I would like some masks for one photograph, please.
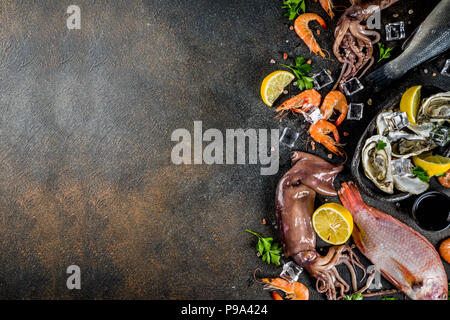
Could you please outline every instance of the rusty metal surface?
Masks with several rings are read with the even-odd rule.
[[[175,166],[170,162],[171,134],[176,128],[186,128],[192,132],[194,120],[202,120],[204,128],[281,128],[288,125],[302,131],[302,138],[306,138],[305,125],[298,119],[275,120],[273,112],[260,101],[259,86],[265,75],[279,68],[269,60],[282,61],[282,54],[310,56],[309,52],[287,25],[279,1],[196,1],[78,1],[82,19],[81,30],[67,30],[65,11],[72,1],[1,1],[0,7],[0,298],[103,299],[270,299],[269,295],[253,279],[253,271],[260,266],[263,274],[276,275],[280,269],[265,265],[255,255],[255,240],[243,231],[247,228],[276,237],[276,231],[271,224],[274,219],[274,193],[277,181],[288,168],[288,149],[282,147],[279,173],[273,176],[261,176],[257,165],[207,165]],[[367,107],[363,122],[345,121],[341,129],[351,134],[343,140],[349,153],[380,102],[412,84],[424,82],[449,90],[449,80],[432,74],[441,70],[444,60],[442,56],[410,73],[387,93],[374,94],[367,90],[349,100],[365,102],[372,96],[373,108]],[[411,32],[432,8],[436,1],[403,0],[382,14],[383,22],[392,20],[393,12],[409,22],[406,33]],[[82,289],[69,291],[66,287],[66,267],[73,264],[80,266],[82,274]],[[401,203],[398,208],[385,204],[375,205],[414,226],[408,215],[409,204]],[[313,71],[326,68],[338,73],[338,62],[312,57]],[[335,20],[317,39],[323,47],[330,50]],[[450,233],[425,234],[435,246]],[[317,4],[307,0],[308,9],[325,16]],[[312,288],[310,277],[302,275],[301,281]],[[299,139],[295,148],[305,150],[307,146]],[[342,179],[347,179],[350,172],[347,167]],[[311,290],[313,299],[323,298]],[[317,154],[327,155],[319,146]],[[406,14],[411,7],[415,14]]]

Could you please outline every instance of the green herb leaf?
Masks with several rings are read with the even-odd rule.
[[[398,298],[392,297],[384,297],[380,300],[398,300]]]
[[[382,150],[386,147],[387,143],[383,142],[385,141],[379,140],[378,141],[376,148],[378,150]]]
[[[268,263],[268,264],[272,263],[276,265],[280,265],[280,260],[282,252],[282,246],[278,243],[274,243],[272,237],[265,238],[257,233],[247,229],[244,230],[252,234],[258,238],[257,250],[262,257],[263,261]]]
[[[312,89],[314,85],[314,83],[313,85],[314,79],[310,77],[308,77],[308,75],[312,70],[312,68],[310,64],[306,63],[306,58],[302,57],[298,57],[294,59],[295,65],[291,65],[279,64],[282,66],[287,68],[293,72],[297,79],[297,84],[298,88],[302,91],[305,89]]]
[[[356,294],[352,294],[351,296],[347,295],[344,298],[344,300],[363,300],[363,298],[362,293],[358,293]]]
[[[305,2],[305,0],[284,0],[282,8],[287,10],[287,12],[283,15],[288,16],[289,20],[293,20],[298,16],[306,11]]]
[[[437,174],[436,173],[435,177],[441,177],[446,176],[447,172],[443,172],[445,173]]]
[[[430,178],[428,174],[422,167],[418,166],[417,166],[413,169],[412,173],[422,181],[425,182],[429,182],[430,180]]]
[[[379,55],[380,57],[377,62],[379,62],[384,59],[390,58],[391,54],[392,49],[393,51],[393,47],[391,48],[385,48],[383,44],[380,42],[378,42],[379,51]]]

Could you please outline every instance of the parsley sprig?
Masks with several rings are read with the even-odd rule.
[[[299,57],[295,58],[295,65],[291,65],[279,64],[289,69],[294,73],[298,80],[297,81],[297,86],[298,86],[300,90],[308,89],[312,89],[314,80],[313,78],[306,76],[311,72],[312,68],[310,64],[306,63],[306,59],[303,57]]]
[[[428,174],[422,167],[418,166],[415,166],[417,167],[414,167],[412,173],[422,181],[425,182],[429,182],[430,180],[430,178]]]
[[[386,147],[387,143],[383,142],[385,141],[379,140],[378,141],[376,148],[378,150],[382,150]]]
[[[289,20],[293,20],[298,16],[306,11],[305,2],[305,0],[285,0],[284,2],[283,0],[283,4],[282,8],[287,10],[287,12],[283,15],[288,16]]]
[[[350,295],[352,296],[346,295],[344,298],[344,300],[363,300],[363,298],[362,293],[357,293],[355,294]]]
[[[378,42],[379,52],[380,53],[379,55],[380,57],[377,62],[379,62],[384,59],[390,58],[391,54],[391,51],[394,49],[389,47],[387,48],[385,48],[384,44],[383,44],[380,42]]]
[[[259,234],[247,229],[244,230],[254,235],[258,238],[257,249],[260,255],[262,255],[262,260],[268,263],[268,264],[272,263],[278,266],[280,265],[280,259],[282,251],[282,246],[278,243],[273,243],[273,238],[269,237],[265,238],[260,235]]]

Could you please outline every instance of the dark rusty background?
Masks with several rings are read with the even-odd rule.
[[[275,276],[281,269],[265,265],[255,254],[255,239],[243,230],[249,228],[265,235],[274,235],[274,193],[277,181],[288,168],[288,149],[282,146],[279,174],[261,177],[259,165],[207,165],[175,166],[170,162],[171,134],[176,128],[186,128],[192,132],[194,119],[203,121],[203,129],[294,127],[303,132],[295,148],[305,150],[306,127],[301,120],[291,117],[279,122],[259,98],[259,87],[264,76],[280,67],[270,63],[271,58],[282,63],[282,53],[311,57],[307,48],[288,26],[288,20],[282,16],[281,0],[214,1],[189,0],[181,1],[10,1],[2,0],[0,7],[0,298],[41,298],[250,299],[269,299],[270,295],[252,277],[254,269],[261,266],[263,274]],[[367,90],[351,98],[352,102],[366,102],[370,96],[374,103],[366,107],[363,121],[345,121],[340,130],[351,134],[343,140],[350,155],[359,136],[383,99],[399,94],[411,84],[431,84],[450,90],[450,81],[439,75],[445,56],[417,68],[387,91],[377,94]],[[408,34],[425,18],[437,1],[403,0],[382,13],[383,23],[405,20]],[[70,291],[66,288],[66,268],[73,264],[80,265],[82,274],[82,289]],[[73,3],[81,7],[81,30],[67,30],[65,9]],[[397,209],[387,204],[375,205],[417,228],[408,216],[410,203],[404,202]],[[335,21],[325,18],[330,27],[316,37],[323,48],[330,52]],[[338,62],[312,57],[313,70],[330,69],[337,76]],[[423,233],[435,245],[449,235],[449,231],[435,234]],[[307,9],[326,17],[318,4],[307,0]],[[303,274],[300,281],[312,288],[310,278]],[[318,145],[316,152],[324,157],[328,154]],[[340,179],[348,179],[348,167]],[[324,298],[311,290],[312,298]],[[393,55],[400,54],[399,42],[397,46]]]

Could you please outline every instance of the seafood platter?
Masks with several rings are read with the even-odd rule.
[[[309,23],[315,21],[324,29],[328,22],[319,14],[308,12],[308,1],[283,1],[294,31],[311,53],[325,59],[336,59],[341,65],[336,81],[327,70],[312,74],[311,60],[304,57],[290,57],[295,64],[280,64],[285,70],[278,70],[266,76],[261,86],[261,96],[264,103],[273,108],[276,119],[295,118],[306,126],[311,150],[290,150],[291,166],[278,182],[275,195],[275,212],[280,243],[249,230],[258,239],[257,250],[263,262],[280,266],[279,275],[259,278],[275,299],[308,300],[313,290],[328,300],[360,300],[373,297],[389,300],[407,299],[418,300],[447,300],[449,283],[447,271],[450,260],[450,240],[449,236],[450,210],[450,86],[436,87],[421,83],[406,87],[372,108],[377,111],[360,136],[352,157],[341,139],[342,123],[346,120],[360,120],[363,116],[361,104],[353,102],[352,96],[361,90],[388,91],[391,84],[401,82],[404,76],[425,62],[447,54],[450,47],[450,0],[440,0],[415,31],[406,36],[401,23],[386,24],[386,39],[403,39],[402,52],[391,59],[390,48],[385,46],[378,31],[371,27],[380,12],[399,1],[352,1],[348,8],[338,13],[331,0],[319,1],[329,19],[337,19],[332,48],[323,48],[316,39],[321,32],[312,33]],[[388,202],[407,207],[406,212],[417,222],[413,226],[405,224],[399,216],[382,210],[381,204]],[[295,128],[285,128],[279,141],[290,147],[294,144],[287,138],[295,137]],[[445,80],[449,75],[449,59],[438,76]],[[376,279],[381,277],[391,284],[391,288],[383,290]],[[427,237],[432,234],[441,237],[437,246],[431,244]],[[299,93],[286,95],[286,88],[294,83]],[[328,244],[323,252],[318,249],[318,241]],[[328,153],[328,159],[318,154],[318,148]],[[347,169],[351,172],[350,176],[341,175]],[[323,203],[317,206],[316,195]],[[305,276],[312,285],[305,285]]]

